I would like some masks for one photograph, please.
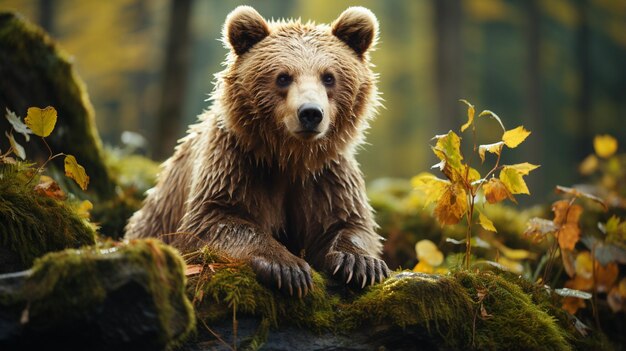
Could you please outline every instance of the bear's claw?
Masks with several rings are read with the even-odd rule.
[[[386,263],[380,259],[371,256],[337,251],[327,254],[327,263],[328,271],[332,271],[333,276],[339,274],[341,280],[348,284],[351,282],[355,285],[364,288],[368,283],[372,285],[376,282],[382,282],[384,278],[388,277],[390,273]]]
[[[313,289],[313,285],[310,266],[305,261],[295,257],[291,260],[280,262],[263,257],[256,256],[250,262],[252,268],[256,273],[259,280],[269,286],[276,285],[279,290],[292,296],[296,293],[300,298],[307,295],[309,291]]]

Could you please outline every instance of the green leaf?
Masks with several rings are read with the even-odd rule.
[[[522,125],[511,130],[506,131],[503,135],[502,140],[509,148],[515,148],[525,140],[531,133],[530,131],[526,130]]]
[[[475,111],[475,107],[466,100],[462,99],[458,101],[465,103],[468,107],[467,113],[468,119],[468,120],[461,128],[461,132],[463,132],[470,126],[471,126],[474,120]]]
[[[15,154],[16,155],[20,158],[24,160],[26,156],[24,148],[18,143],[16,141],[12,133],[10,134],[6,132],[5,133],[5,134],[9,140],[11,146]]]
[[[23,123],[17,115],[13,112],[6,108],[6,114],[5,116],[8,121],[16,132],[22,134],[27,142],[29,142],[30,138],[30,134],[34,133],[29,129],[27,125]]]
[[[504,132],[506,132],[506,130],[501,120],[496,114],[491,111],[487,110],[483,110],[479,115],[479,117],[483,117],[484,116],[490,117],[496,120],[499,124],[503,131]]]
[[[70,155],[67,155],[64,160],[65,172],[66,176],[74,180],[79,186],[82,190],[86,190],[89,182],[89,177],[86,173],[84,167],[78,164],[74,156]]]
[[[41,137],[45,137],[49,136],[54,129],[57,119],[57,111],[53,107],[49,106],[43,109],[32,107],[27,110],[27,115],[25,119],[26,125],[31,129],[33,133]]]
[[[511,194],[530,194],[530,193],[524,180],[521,173],[515,169],[505,166],[500,173],[499,178],[502,182],[507,188]]]

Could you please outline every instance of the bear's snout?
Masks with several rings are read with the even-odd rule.
[[[318,132],[316,129],[322,120],[323,118],[323,111],[321,106],[315,103],[304,103],[299,107],[297,112],[300,123],[302,128],[301,132],[305,133]]]

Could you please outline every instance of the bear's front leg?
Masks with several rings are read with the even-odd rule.
[[[384,261],[370,254],[359,245],[357,237],[351,230],[346,229],[339,232],[335,242],[325,257],[324,268],[327,273],[345,283],[362,288],[368,284],[372,285],[377,282],[382,282],[390,273],[389,269]]]
[[[250,221],[224,212],[218,209],[210,209],[201,215],[190,212],[183,220],[178,232],[187,233],[191,235],[179,235],[172,244],[180,249],[186,251],[206,245],[217,250],[221,251],[234,258],[243,260],[249,263],[260,281],[270,287],[276,287],[283,292],[292,295],[305,296],[313,286],[311,275],[311,269],[308,263],[291,253],[270,234],[264,231],[257,225]],[[200,222],[194,222],[193,218],[201,218]]]

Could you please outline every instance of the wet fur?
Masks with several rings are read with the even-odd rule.
[[[385,263],[378,258],[382,246],[365,192],[363,177],[354,158],[355,149],[362,141],[364,131],[379,104],[375,76],[371,71],[367,51],[376,41],[377,25],[369,10],[359,9],[348,10],[331,26],[295,21],[266,22],[250,7],[239,7],[226,20],[224,38],[231,50],[224,71],[217,75],[212,108],[204,113],[177,147],[173,156],[164,163],[157,185],[149,193],[142,209],[130,219],[126,233],[127,238],[156,236],[186,252],[207,245],[250,262],[259,279],[290,294],[304,295],[312,286],[309,264],[319,270],[324,270],[347,282],[360,286],[382,280],[389,273]],[[327,92],[334,108],[329,131],[319,140],[306,142],[291,135],[282,128],[280,109],[285,97],[275,92],[274,81],[277,71],[287,69],[296,73],[304,66],[308,68],[334,69],[338,84]],[[366,40],[350,35],[352,24],[362,26],[369,20],[371,33],[356,32]],[[349,33],[341,39],[334,32]]]

